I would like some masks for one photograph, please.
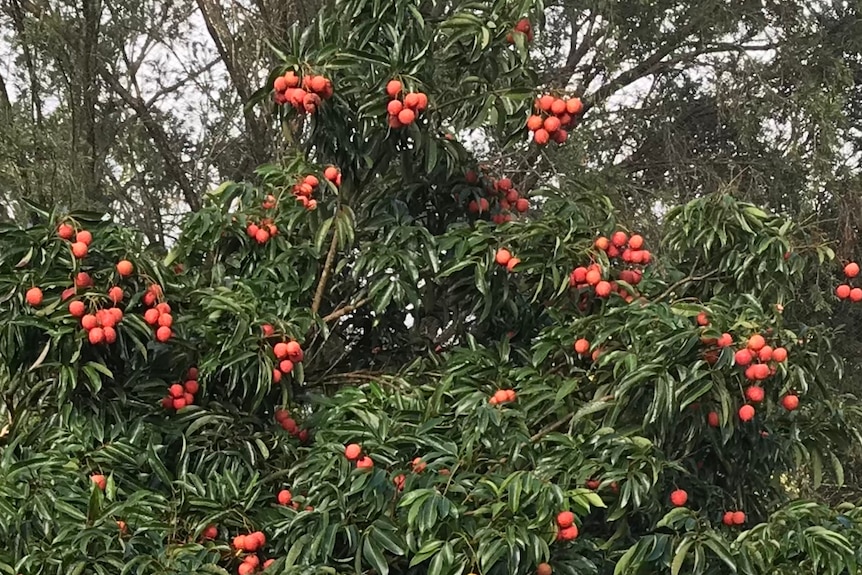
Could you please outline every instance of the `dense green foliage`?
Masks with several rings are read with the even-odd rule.
[[[482,2],[340,0],[308,29],[294,31],[256,101],[271,108],[276,77],[324,75],[334,90],[311,114],[278,105],[273,112],[299,150],[296,156],[258,167],[254,181],[223,183],[184,219],[179,239],[165,258],[122,224],[95,214],[27,205],[27,224],[0,228],[0,292],[8,316],[0,330],[1,389],[8,421],[0,443],[0,573],[237,573],[249,553],[230,547],[236,536],[260,530],[267,536],[258,557],[275,560],[267,573],[530,574],[547,561],[558,574],[856,573],[862,541],[862,511],[849,502],[837,508],[794,497],[784,481],[809,471],[815,488],[826,478],[842,482],[842,459],[859,437],[859,401],[836,390],[843,368],[830,319],[835,254],[813,230],[790,218],[775,216],[721,189],[668,210],[660,233],[647,234],[650,265],[633,265],[596,246],[596,237],[637,231],[637,222],[618,221],[612,189],[589,178],[545,180],[528,189],[529,211],[496,224],[503,173],[482,165],[458,137],[477,126],[515,154],[534,153],[524,128],[538,85],[525,35],[509,33],[526,16],[540,33],[542,7],[531,0]],[[786,361],[774,361],[752,420],[740,420],[749,382],[734,353],[758,333],[787,352]],[[113,306],[107,294],[114,285],[124,289],[115,344],[92,344],[70,305],[81,301],[88,312]],[[391,128],[387,121],[387,83],[394,78],[429,97],[429,105],[409,127]],[[190,378],[194,367],[200,387],[191,404],[176,411],[162,404],[170,385]],[[592,264],[619,290],[604,298],[569,274]],[[88,254],[81,259],[58,233],[63,224],[92,233]],[[159,301],[173,320],[168,337],[159,337],[145,317]],[[579,536],[559,541],[557,514],[573,510]],[[288,370],[276,358],[276,346],[290,340],[303,346]],[[293,196],[309,175],[316,177],[315,210]],[[344,452],[357,443],[374,466],[360,469]],[[728,510],[746,513],[742,525],[721,524]],[[521,261],[508,267],[495,260],[503,248]],[[471,213],[470,202],[490,201],[492,213]],[[669,495],[681,487],[688,503],[674,508]],[[120,275],[119,261],[132,261],[134,273]],[[786,396],[799,396],[799,409],[785,409]],[[734,344],[719,348],[715,341],[726,332]],[[572,349],[581,337],[589,341],[585,354]],[[249,225],[275,232],[252,238]],[[296,506],[277,501],[287,488]],[[32,301],[32,287],[41,288],[44,300]],[[104,489],[90,477],[105,475]],[[324,175],[335,165],[339,179]]]

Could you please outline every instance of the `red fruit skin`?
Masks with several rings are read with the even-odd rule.
[[[156,335],[156,339],[160,342],[165,342],[169,340],[172,335],[172,331],[168,326],[162,326],[157,329]]]
[[[564,529],[559,530],[558,535],[558,540],[569,541],[573,540],[577,538],[579,533],[577,526],[573,525]]]
[[[733,513],[733,524],[738,525],[744,524],[746,520],[746,516],[744,512],[740,511],[737,511]]]
[[[288,490],[282,490],[277,494],[277,499],[279,504],[285,506],[289,505],[292,501],[292,493]]]
[[[355,444],[350,444],[345,447],[345,456],[348,460],[353,461],[359,458],[362,450],[361,445],[353,443]]]
[[[365,456],[356,461],[356,465],[358,469],[368,469],[372,468],[374,464],[372,458]]]
[[[755,413],[754,407],[749,405],[743,405],[739,410],[738,414],[741,420],[744,422],[750,421],[754,417]]]
[[[785,409],[789,411],[792,411],[797,409],[799,405],[799,400],[798,396],[791,394],[785,396],[782,400],[782,404]]]
[[[673,505],[677,507],[681,507],[685,505],[688,499],[688,495],[686,491],[681,489],[677,489],[671,493],[670,498]]]
[[[104,491],[106,487],[106,476],[99,474],[95,474],[90,477],[91,482],[95,484],[100,490]]]
[[[204,530],[203,535],[204,539],[212,540],[216,538],[218,534],[218,530],[216,526],[210,525]]]
[[[575,515],[570,511],[562,511],[557,515],[556,520],[558,526],[562,529],[568,528],[574,524]]]
[[[728,526],[732,526],[734,523],[734,512],[730,511],[728,511],[723,514],[722,521],[724,525]]]

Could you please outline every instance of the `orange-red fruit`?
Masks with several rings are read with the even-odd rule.
[[[723,514],[722,521],[724,525],[728,526],[732,526],[734,523],[734,512],[730,511],[728,511]]]
[[[403,110],[404,106],[400,100],[391,100],[387,105],[387,110],[390,115],[396,116]]]
[[[789,411],[792,411],[797,409],[799,405],[799,400],[798,396],[791,394],[787,394],[782,400],[782,404],[785,409]]]
[[[126,260],[122,260],[116,264],[116,268],[119,275],[125,277],[130,275],[133,273],[134,267],[130,261]]]
[[[602,297],[608,297],[612,291],[611,284],[606,281],[599,281],[595,286],[595,291],[597,296]]]
[[[157,329],[156,334],[156,339],[160,342],[165,342],[169,340],[172,335],[172,331],[170,327],[162,326]]]
[[[286,342],[280,342],[275,345],[273,349],[275,356],[279,359],[285,359],[288,355],[288,347]]]
[[[95,484],[100,490],[104,491],[106,487],[106,476],[99,474],[94,474],[90,476],[91,482]]]
[[[80,242],[76,242],[71,245],[71,249],[73,254],[75,258],[80,259],[84,258],[87,254],[88,250],[87,244]]]
[[[747,349],[739,349],[735,354],[734,358],[736,364],[742,366],[746,366],[750,364],[753,358],[752,352]]]
[[[529,210],[530,204],[528,198],[519,198],[515,203],[515,208],[519,213],[523,213]]]
[[[621,248],[626,245],[627,241],[628,241],[628,237],[626,233],[621,231],[616,231],[612,236],[611,240],[614,246]]]
[[[86,230],[82,230],[77,233],[75,238],[77,242],[83,243],[89,246],[92,241],[92,234]]]
[[[535,131],[543,127],[543,120],[541,116],[535,115],[531,115],[527,121],[527,128],[531,131]]]
[[[678,489],[673,491],[670,495],[670,499],[673,505],[677,507],[681,507],[685,505],[688,499],[688,495],[686,491],[681,489]]]
[[[773,355],[773,350],[771,346],[766,345],[758,351],[758,358],[763,362],[767,362],[771,360]]]
[[[765,339],[760,334],[755,334],[749,338],[747,344],[747,348],[755,352],[759,352],[765,345]]]
[[[303,359],[303,351],[299,343],[295,341],[289,341],[286,345],[287,355],[290,360],[295,363],[300,363]]]
[[[283,373],[287,374],[293,372],[294,365],[292,361],[288,359],[286,359],[279,362],[279,370]]]
[[[587,271],[585,278],[587,284],[594,286],[598,284],[601,280],[601,273],[594,269]]]
[[[394,99],[400,93],[402,89],[402,85],[400,81],[392,80],[387,83],[386,90],[387,94]]]
[[[571,511],[563,511],[558,514],[556,518],[557,524],[561,529],[567,528],[573,525],[575,517]]]
[[[173,322],[171,313],[164,313],[159,316],[158,321],[159,326],[171,327]]]
[[[705,326],[709,325],[709,320],[707,314],[704,312],[700,312],[697,316],[696,321],[697,319],[697,324],[701,326]]]
[[[267,560],[263,563],[263,567],[265,571],[267,569],[275,562],[275,559],[271,559],[273,558]]]
[[[538,108],[546,112],[550,112],[552,108],[555,98],[549,95],[542,95],[537,101]]]
[[[121,302],[124,296],[123,290],[118,286],[114,286],[108,291],[108,295],[111,300],[114,304]]]
[[[502,265],[506,265],[510,261],[512,256],[510,252],[506,249],[499,249],[495,255],[495,260],[497,264]]]
[[[574,349],[577,353],[582,355],[588,353],[590,345],[588,340],[584,338],[581,338],[576,341],[574,345]]]
[[[157,325],[160,315],[159,309],[151,308],[145,311],[144,315],[144,319],[147,324],[152,325]]]
[[[720,423],[719,414],[713,411],[708,413],[708,424],[712,427],[719,427]]]
[[[731,334],[727,333],[723,333],[719,339],[718,338],[717,345],[721,348],[728,347],[733,344],[733,338]]]
[[[580,98],[570,98],[566,103],[566,108],[568,113],[573,115],[578,114],[583,110],[583,104]]]
[[[551,108],[551,112],[557,115],[561,115],[567,112],[566,103],[564,100],[558,98],[553,101]]]
[[[786,349],[787,348],[780,347],[773,349],[772,355],[772,359],[777,362],[780,363],[784,362],[787,359],[788,353]]]
[[[569,541],[573,540],[577,538],[579,533],[576,525],[572,525],[564,529],[561,529],[558,533],[558,539],[565,541]]]
[[[404,100],[404,106],[413,109],[417,108],[420,100],[418,94],[412,92],[405,95]]]
[[[255,565],[245,562],[243,562],[238,566],[237,571],[238,575],[251,575],[256,569]]]
[[[744,512],[740,511],[735,511],[737,512],[733,512],[732,520],[734,525],[740,525],[746,522],[746,516]]]
[[[854,262],[849,262],[844,268],[844,272],[845,276],[849,278],[853,278],[859,275],[860,269],[858,264]]]
[[[212,540],[216,538],[218,534],[218,528],[214,525],[208,525],[203,532],[203,538]]]
[[[644,241],[643,236],[636,234],[631,236],[628,242],[629,247],[633,250],[639,250],[643,247]]]
[[[764,388],[757,386],[751,386],[746,389],[745,394],[746,398],[753,403],[757,403],[762,402],[765,396]]]
[[[544,128],[547,132],[551,133],[555,132],[561,128],[561,123],[558,117],[550,116],[545,119],[543,123]]]
[[[65,240],[68,240],[72,238],[74,234],[73,228],[67,224],[63,223],[58,226],[58,230],[57,232],[59,237]]]
[[[862,289],[858,288],[852,288],[849,294],[849,299],[854,302],[862,301]]]
[[[398,120],[401,124],[406,125],[411,124],[415,119],[415,113],[412,109],[406,108],[400,111],[398,115]]]
[[[744,422],[750,421],[755,416],[755,410],[753,406],[745,404],[747,405],[741,406],[738,412],[739,418]]]
[[[88,339],[91,344],[96,345],[102,343],[104,340],[104,330],[99,327],[93,327],[88,333]]]
[[[80,301],[74,301],[70,303],[68,308],[70,313],[73,317],[79,318],[84,316],[85,310],[85,304]]]
[[[25,295],[25,299],[28,304],[34,307],[41,305],[43,298],[43,294],[41,289],[37,287],[33,287],[28,290]]]
[[[116,331],[114,327],[108,326],[104,326],[106,327],[102,328],[104,336],[105,343],[111,344],[115,342],[117,337]]]
[[[536,571],[536,575],[552,575],[553,572],[551,566],[547,563],[540,563],[537,567]]]
[[[350,444],[345,447],[345,456],[348,460],[352,461],[358,459],[361,453],[362,449],[360,445],[353,443],[355,444]]]
[[[358,469],[368,469],[372,468],[374,464],[372,459],[368,456],[364,456],[356,461],[356,465]]]
[[[596,248],[605,251],[609,248],[610,242],[607,237],[601,236],[595,240],[594,244]]]
[[[277,496],[278,503],[285,506],[290,504],[292,500],[292,495],[290,491],[285,489],[280,491]]]
[[[542,128],[535,131],[534,136],[534,140],[537,145],[543,145],[547,144],[550,138],[550,134],[543,128]]]
[[[199,389],[199,385],[198,381],[194,380],[186,380],[183,385],[183,389],[187,392],[193,395],[198,393]]]
[[[330,166],[325,169],[324,173],[324,177],[328,180],[334,182],[338,178],[339,174],[339,170],[334,166]]]

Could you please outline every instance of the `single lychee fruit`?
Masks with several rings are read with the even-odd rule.
[[[60,238],[65,240],[69,240],[73,237],[74,233],[74,229],[69,225],[65,223],[61,223],[58,227],[57,233]]]
[[[574,347],[575,352],[581,355],[586,354],[589,350],[590,344],[588,340],[584,338],[580,338],[575,342]]]
[[[681,507],[685,505],[688,499],[688,495],[686,491],[681,489],[678,489],[673,491],[670,495],[670,499],[673,505],[677,507]]]
[[[553,571],[551,567],[548,563],[540,563],[537,567],[536,571],[536,575],[552,575]]]
[[[371,469],[374,464],[372,459],[368,456],[364,456],[356,461],[356,465],[358,469]]]
[[[755,416],[755,410],[753,406],[747,404],[740,407],[738,411],[738,415],[740,419],[744,422],[750,421]]]
[[[36,307],[40,306],[43,300],[43,293],[41,289],[37,287],[33,287],[26,291],[25,298],[26,302],[32,307]]]
[[[748,400],[754,403],[762,402],[765,396],[764,388],[758,386],[750,386],[745,391],[745,395]]]
[[[122,260],[116,264],[116,268],[119,275],[125,277],[129,276],[133,273],[134,267],[130,261],[126,260]]]
[[[558,526],[563,529],[567,528],[573,525],[575,518],[574,514],[570,511],[562,511],[557,515],[556,520]]]
[[[708,424],[712,427],[719,427],[720,423],[720,419],[717,412],[712,411],[708,413],[707,420],[708,418]]]
[[[854,262],[849,262],[844,268],[844,273],[846,277],[850,278],[854,278],[859,275],[860,269],[859,265]]]
[[[507,265],[510,260],[511,260],[512,256],[510,251],[504,248],[502,248],[496,251],[495,260],[497,264],[502,265]]]
[[[745,523],[746,519],[745,513],[741,511],[737,511],[733,513],[732,521],[733,519],[733,524],[738,525]]]
[[[76,242],[71,244],[71,249],[74,257],[78,259],[82,259],[86,256],[88,252],[88,247],[86,243],[80,242]]]
[[[94,474],[90,476],[90,481],[97,486],[100,490],[104,491],[106,487],[107,481],[105,476],[100,474]]]
[[[792,394],[787,394],[782,400],[782,404],[785,409],[789,411],[793,411],[797,409],[799,405],[799,396]]]
[[[345,449],[345,456],[348,460],[352,461],[358,459],[361,454],[362,450],[361,445],[353,443],[346,446]]]
[[[758,334],[755,334],[749,338],[747,344],[747,348],[754,352],[758,352],[764,347],[766,343],[764,337]]]
[[[92,235],[89,231],[85,230],[80,230],[76,235],[75,240],[88,246],[92,243]]]
[[[284,506],[289,505],[292,501],[292,493],[288,490],[284,489],[279,492],[277,496],[278,503]]]

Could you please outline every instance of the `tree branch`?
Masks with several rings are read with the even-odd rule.
[[[312,313],[316,314],[319,310],[331,271],[337,249],[337,234],[334,230],[332,239],[318,284],[316,289],[311,308]]]
[[[166,168],[171,177],[176,181],[182,192],[185,200],[193,212],[201,209],[201,199],[194,189],[183,168],[181,160],[171,148],[169,138],[163,127],[154,117],[144,101],[130,93],[105,67],[101,66],[99,72],[101,76],[126,104],[130,106],[142,123],[165,163]]]
[[[367,304],[372,298],[366,297],[353,304],[344,306],[334,311],[323,318],[323,322],[327,323],[333,321]]]
[[[718,274],[718,270],[714,270],[706,274],[699,276],[688,275],[688,276],[674,283],[656,298],[651,301],[654,303],[658,303],[672,293],[678,288],[687,283],[699,281],[709,278]]]

